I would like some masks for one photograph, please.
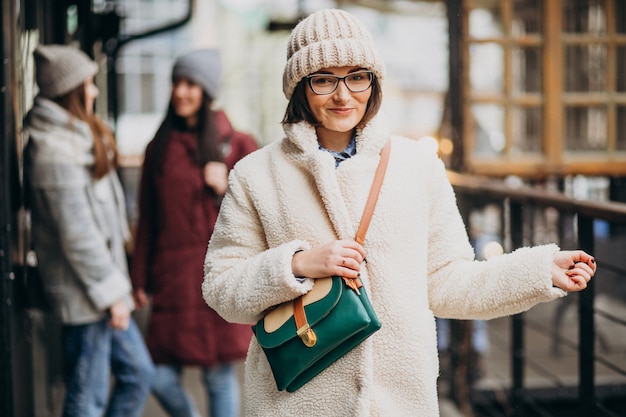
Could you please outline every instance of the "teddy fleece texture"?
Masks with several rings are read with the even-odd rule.
[[[368,260],[362,265],[361,275],[382,325],[382,329],[294,393],[278,392],[267,359],[254,337],[251,342],[245,366],[244,413],[245,417],[298,415],[333,416],[438,416],[437,378],[439,371],[434,317],[465,319],[489,319],[524,311],[539,303],[562,297],[566,293],[551,284],[551,267],[553,256],[559,249],[555,244],[523,249],[485,261],[476,261],[443,164],[429,147],[420,141],[394,136],[391,140],[391,152],[388,169],[364,244]],[[319,150],[314,128],[306,122],[285,126],[286,138],[270,144],[240,161],[231,172],[229,185],[206,256],[202,290],[206,302],[228,321],[251,324],[259,320],[266,309],[308,292],[315,283],[311,278],[300,283],[290,270],[293,253],[337,239],[352,239],[358,226],[382,148],[389,137],[383,124],[374,120],[356,134],[357,154],[335,169],[333,157],[327,152]]]

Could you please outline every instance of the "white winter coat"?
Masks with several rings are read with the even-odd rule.
[[[476,261],[443,164],[432,150],[422,142],[393,136],[388,169],[364,245],[368,257],[360,273],[382,325],[381,330],[294,393],[278,392],[262,349],[253,337],[245,366],[244,415],[273,417],[294,415],[329,416],[407,416],[434,417],[439,415],[437,391],[438,362],[434,316],[465,319],[488,319],[524,311],[536,304],[563,296],[565,292],[551,285],[551,267],[553,256],[560,249],[555,245],[526,248],[486,261]],[[352,239],[355,235],[383,145],[389,136],[383,127],[374,121],[356,133],[357,153],[336,168],[331,153],[319,150],[314,128],[305,122],[285,126],[286,138],[270,144],[242,160],[230,174],[229,186],[206,256],[203,294],[208,304],[228,321],[253,324],[270,307],[292,299],[310,290],[314,280],[297,281],[290,269],[293,252],[340,239]]]

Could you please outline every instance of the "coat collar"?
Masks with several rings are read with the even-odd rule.
[[[93,150],[93,136],[87,123],[72,116],[62,107],[51,100],[38,96],[35,100],[35,104],[28,114],[25,121],[25,129],[29,136],[29,141],[35,145],[30,147],[34,159],[42,162],[71,163],[88,166],[92,165],[94,161]]]
[[[356,206],[361,207],[365,202],[371,181],[382,149],[388,138],[388,132],[383,119],[378,116],[361,129],[357,129],[356,140],[357,151],[355,156],[341,165],[337,170],[349,170],[341,176],[354,177],[351,181],[356,188],[356,181],[368,184],[363,188],[364,192],[357,193],[359,201],[347,201],[340,185],[335,165],[334,157],[328,152],[319,149],[315,128],[307,122],[285,125],[284,129],[286,137],[282,144],[283,150],[287,158],[302,170],[310,173],[311,177],[315,183],[325,209],[339,239],[353,239],[359,221],[355,223],[348,206]]]
[[[387,126],[383,116],[378,115],[365,126],[357,130],[356,137],[357,151],[357,155],[378,155],[384,145],[389,134]],[[307,122],[303,121],[295,124],[287,124],[283,126],[287,141],[294,146],[289,152],[301,156],[317,152],[319,145],[316,134],[315,127]]]

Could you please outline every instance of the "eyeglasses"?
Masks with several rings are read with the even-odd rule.
[[[340,80],[343,80],[347,88],[354,93],[365,91],[371,86],[374,76],[373,71],[359,71],[343,76],[339,76],[328,74],[315,74],[304,77],[308,80],[309,85],[314,93],[320,95],[327,95],[332,93],[336,90]]]

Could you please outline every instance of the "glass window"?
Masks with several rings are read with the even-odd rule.
[[[543,86],[543,60],[541,48],[534,47],[520,48],[514,48],[512,52],[512,64],[513,80],[512,91],[515,93],[541,93]]]
[[[563,6],[563,29],[564,33],[582,34],[605,35],[607,31],[607,26],[605,10],[605,0],[578,0],[574,1],[568,0],[562,2]]]
[[[599,106],[592,107],[567,107],[565,110],[565,150],[574,152],[594,150],[607,150],[607,112],[605,107]]]
[[[607,87],[607,50],[606,45],[592,44],[577,46],[566,46],[564,57],[564,88],[566,92],[596,92],[605,91]]]
[[[616,76],[616,91],[621,92],[626,92],[626,46],[620,46],[616,48],[616,63],[617,67]]]
[[[558,175],[577,169],[589,161],[589,168],[599,175],[626,175],[626,49],[626,0],[465,0],[468,36],[465,45],[468,61],[464,81],[468,92],[465,113],[466,126],[463,131],[471,171],[482,174],[521,173],[532,176],[537,174],[537,161],[545,161],[541,171]],[[607,162],[599,164],[597,158],[605,156]],[[480,164],[481,159],[490,158],[489,164]],[[515,158],[523,154],[530,158]]]
[[[617,33],[624,34],[626,33],[626,2],[622,0],[623,1],[616,1],[614,6],[615,10],[611,15],[614,20],[615,27]]]
[[[539,107],[512,107],[512,145],[511,154],[526,153],[543,153],[543,116],[542,112],[543,108]]]
[[[503,29],[498,0],[474,0],[472,4],[476,7],[469,11],[469,33],[471,38],[481,39],[499,37],[503,37]]]
[[[626,106],[617,106],[616,116],[617,124],[616,128],[617,138],[617,149],[621,151],[626,151]]]
[[[504,154],[506,146],[506,141],[504,133],[504,108],[499,105],[481,105],[472,105],[472,110],[474,125],[474,154],[486,156]]]
[[[78,26],[78,9],[76,5],[72,5],[67,8],[66,13],[66,31],[69,36],[74,36],[77,30]]]
[[[154,74],[149,73],[141,74],[141,112],[146,113],[155,112],[155,106],[154,91],[156,90],[154,81],[155,77]],[[164,88],[169,91],[167,84]]]
[[[502,46],[494,43],[486,43],[484,44],[475,44],[470,47],[470,85],[474,92],[479,94],[492,93],[502,94],[503,90],[503,85],[504,52]]]
[[[543,20],[543,3],[539,0],[513,0],[513,18],[511,30],[511,34],[514,36],[521,36],[527,34],[537,34],[542,32]]]
[[[141,81],[141,74],[137,73],[119,73],[118,76],[119,81],[118,85],[120,90],[118,95],[124,99],[119,101],[121,113],[141,113],[141,93],[140,89]]]

